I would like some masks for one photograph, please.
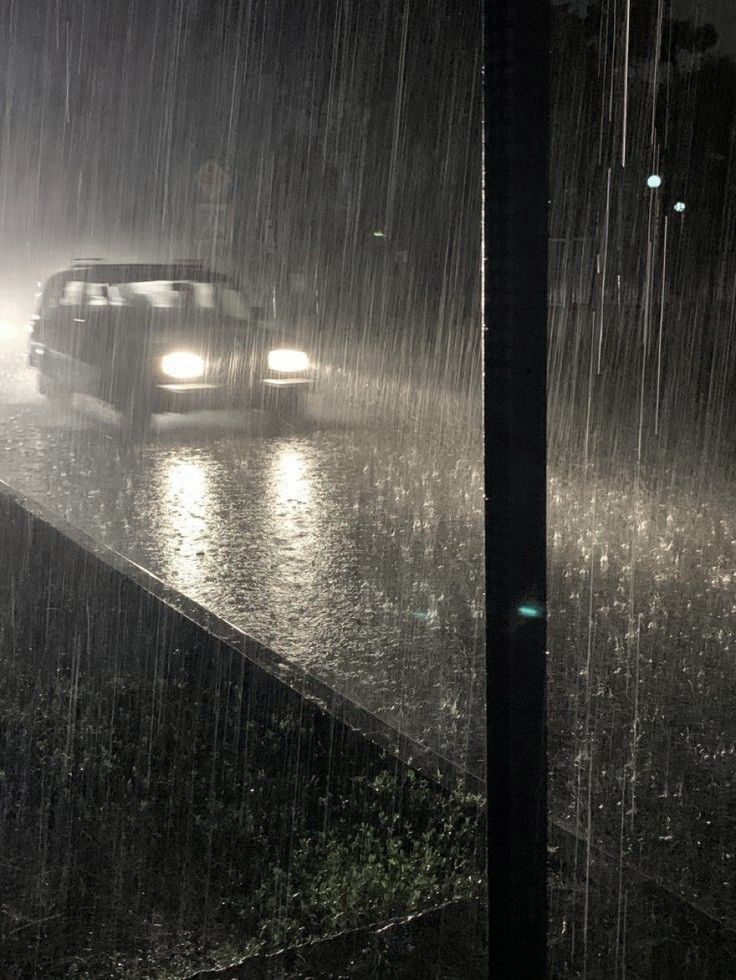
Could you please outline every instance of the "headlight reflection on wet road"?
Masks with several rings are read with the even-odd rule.
[[[206,561],[212,504],[206,461],[177,454],[168,457],[163,461],[164,467],[160,512],[163,525],[161,538],[164,542],[169,573],[173,580],[185,588],[195,585],[202,577],[203,565]]]
[[[279,513],[287,516],[301,505],[309,503],[310,499],[310,483],[307,460],[303,451],[292,445],[283,445],[274,455],[272,460],[271,477],[274,494],[274,501],[280,509]]]
[[[271,542],[271,554],[276,566],[273,579],[280,589],[298,589],[301,603],[311,592],[315,585],[314,564],[315,552],[319,550],[319,535],[314,488],[314,478],[308,457],[301,447],[292,443],[285,443],[274,448],[269,467],[267,490],[267,504],[268,536]]]

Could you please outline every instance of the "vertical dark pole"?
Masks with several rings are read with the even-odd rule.
[[[545,581],[547,256],[550,0],[491,0],[486,4],[484,100],[484,330],[487,506],[488,678],[489,907],[491,976],[508,979],[541,980],[546,976],[546,785],[545,708],[546,590]]]

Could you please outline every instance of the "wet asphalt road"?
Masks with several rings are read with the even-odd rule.
[[[76,396],[68,407],[51,406],[36,392],[35,371],[27,366],[23,328],[4,327],[0,336],[0,477],[306,669],[400,729],[476,772],[483,767],[483,499],[479,423],[475,408],[466,413],[436,385],[414,392],[409,384],[376,379],[367,364],[322,365],[320,392],[310,397],[307,421],[296,430],[257,412],[204,412],[186,416],[160,415],[145,442],[131,443],[117,413],[92,399]]]

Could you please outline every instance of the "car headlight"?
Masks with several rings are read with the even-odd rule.
[[[309,359],[306,353],[301,351],[286,349],[276,349],[269,352],[267,361],[269,369],[278,372],[287,373],[305,371],[309,366]]]
[[[161,359],[161,369],[163,373],[170,377],[182,380],[189,380],[201,377],[205,371],[205,360],[200,356],[190,352],[178,351],[164,355]]]

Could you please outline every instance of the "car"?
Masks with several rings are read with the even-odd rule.
[[[304,394],[314,386],[314,362],[289,331],[265,316],[263,308],[249,305],[242,291],[227,277],[193,261],[166,263],[113,263],[100,260],[81,260],[45,281],[30,327],[29,363],[37,369],[38,392],[52,399],[63,399],[78,391],[107,401],[124,414],[133,430],[145,431],[153,413],[174,412],[248,404],[294,418],[302,413]]]

